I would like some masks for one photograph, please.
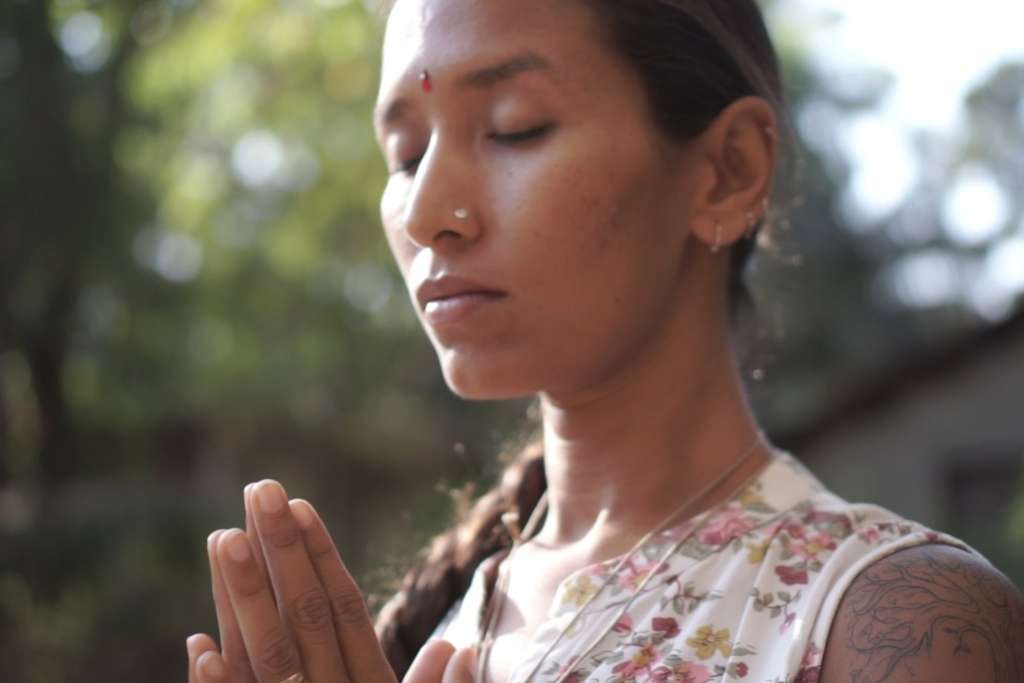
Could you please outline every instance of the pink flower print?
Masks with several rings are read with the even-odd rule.
[[[748,664],[741,662],[735,666],[735,675],[741,678],[746,677],[749,672]]]
[[[789,613],[787,609],[786,615],[778,630],[780,635],[784,634],[787,629],[793,624],[797,616],[795,612],[790,612]]]
[[[813,559],[821,552],[826,551],[835,550],[836,544],[832,537],[824,533],[814,533],[802,537],[793,539],[790,543],[790,549],[796,554],[807,560]]]
[[[616,578],[617,585],[634,592],[646,578],[649,573],[655,568],[656,563],[640,564],[635,564],[631,559],[620,571],[619,575]],[[657,568],[657,572],[665,571],[668,567],[664,564]]]
[[[820,678],[821,668],[817,665],[816,667],[804,668],[799,671],[793,683],[818,683]]]
[[[808,668],[816,666],[820,663],[820,657],[822,650],[812,642],[805,652],[801,665],[804,668]]]
[[[782,530],[792,539],[796,539],[803,538],[806,533],[806,527],[802,524],[796,521],[791,520],[783,524]]]
[[[663,618],[655,617],[652,621],[652,630],[663,633],[666,639],[674,638],[676,636],[680,633],[679,625],[677,620],[673,618]]]
[[[786,526],[786,522],[783,520],[781,521],[777,521],[760,530],[758,534],[767,539],[772,539]]]
[[[712,518],[709,524],[699,532],[698,539],[703,545],[716,546],[723,545],[753,528],[755,524],[753,520],[745,516],[743,509],[738,506],[731,506]]]
[[[785,585],[803,585],[808,583],[808,573],[804,570],[799,570],[786,566],[777,566],[775,571]]]
[[[670,666],[660,666],[653,671],[651,679],[660,683],[707,683],[711,678],[711,671],[701,664],[689,661],[681,661]]]
[[[624,635],[632,632],[634,627],[632,617],[628,614],[624,614],[611,629],[615,632]]]
[[[871,526],[859,532],[858,537],[861,541],[867,544],[873,544],[878,542],[880,538],[880,533],[877,527]]]
[[[653,645],[647,645],[633,654],[630,658],[616,665],[612,671],[620,675],[627,680],[636,678],[637,674],[642,673],[650,674],[651,668],[660,659],[660,654]]]

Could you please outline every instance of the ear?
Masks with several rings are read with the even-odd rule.
[[[700,157],[692,217],[693,232],[710,246],[718,240],[723,249],[740,239],[761,219],[767,208],[776,166],[778,121],[774,108],[764,98],[750,96],[734,101],[718,115],[700,137]]]

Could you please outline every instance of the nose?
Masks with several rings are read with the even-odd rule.
[[[434,135],[418,166],[414,180],[410,187],[402,218],[403,225],[410,240],[421,248],[448,248],[461,247],[477,239],[480,227],[473,204],[475,193],[474,173],[468,160],[462,158],[456,150],[445,147],[439,135]]]

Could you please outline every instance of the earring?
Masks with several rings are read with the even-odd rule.
[[[462,208],[456,208],[453,213],[455,217],[460,220],[464,220],[469,217],[469,213],[467,209]]]
[[[721,223],[716,223],[715,228],[716,233],[715,242],[710,249],[712,253],[716,253],[721,249],[722,235],[723,228]]]
[[[431,78],[427,70],[422,70],[419,77],[421,84],[421,88],[424,93],[430,93],[432,90],[432,83]]]

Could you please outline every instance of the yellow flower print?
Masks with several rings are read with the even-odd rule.
[[[746,547],[750,550],[747,557],[749,564],[757,564],[763,561],[771,541],[767,540],[758,544],[748,544]]]
[[[713,625],[706,625],[699,628],[695,636],[690,638],[686,641],[689,646],[694,648],[699,659],[704,660],[708,659],[714,655],[716,648],[725,657],[731,656],[732,650],[730,634],[728,628],[715,631]]]
[[[595,592],[597,588],[591,580],[589,575],[585,574],[568,587],[562,599],[562,604],[573,604],[578,608],[582,607],[591,596]]]
[[[747,487],[740,495],[738,498],[739,502],[745,507],[752,505],[760,504],[764,503],[764,499],[754,487]]]

